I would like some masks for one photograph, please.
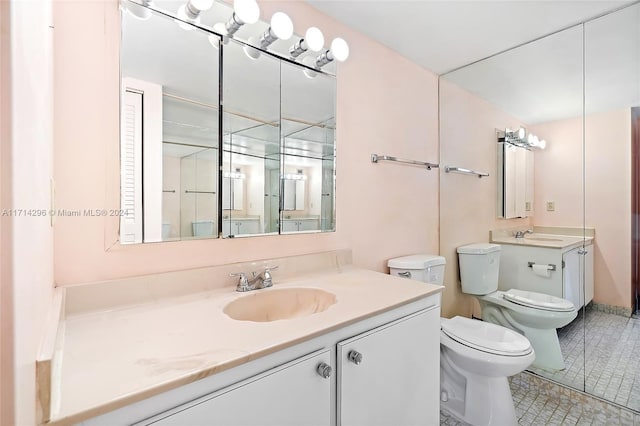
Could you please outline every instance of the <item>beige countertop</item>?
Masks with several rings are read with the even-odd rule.
[[[301,318],[261,323],[232,320],[223,313],[224,306],[234,300],[254,293],[239,293],[229,286],[198,293],[106,310],[79,313],[65,317],[57,407],[52,414],[51,422],[55,424],[72,424],[113,410],[233,367],[397,307],[441,292],[443,287],[400,278],[375,272],[348,267],[341,270],[282,279],[274,278],[274,287],[257,291],[264,292],[291,287],[316,287],[335,294],[337,302],[325,311]]]
[[[588,237],[565,235],[535,233],[529,234],[522,238],[515,238],[514,236],[502,235],[493,235],[491,241],[493,243],[527,246],[562,249],[569,249],[581,246],[584,240],[587,245],[592,244],[593,240],[593,237]]]

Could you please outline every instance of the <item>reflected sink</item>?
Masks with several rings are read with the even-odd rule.
[[[527,237],[526,240],[537,241],[555,242],[559,242],[563,241],[562,239],[543,237]]]
[[[252,294],[236,299],[225,306],[223,312],[231,318],[240,321],[267,322],[304,317],[327,310],[330,306],[336,303],[337,299],[334,294],[320,289],[312,288],[284,288],[286,289],[257,290]]]

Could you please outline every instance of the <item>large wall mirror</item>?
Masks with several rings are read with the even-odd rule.
[[[640,106],[640,4],[637,3],[443,75],[440,80],[441,162],[495,174],[483,180],[457,175],[441,175],[441,252],[454,270],[448,275],[446,292],[454,292],[458,301],[465,300],[475,316],[481,315],[475,298],[461,293],[457,267],[456,247],[474,242],[488,242],[492,230],[510,232],[532,228],[537,232],[567,232],[582,240],[580,256],[557,263],[561,275],[569,268],[577,273],[579,300],[591,301],[579,309],[575,319],[557,331],[565,366],[557,369],[529,368],[533,373],[640,412],[640,365],[633,355],[639,338],[640,323],[632,316],[636,294],[632,280],[631,255],[632,234],[631,185],[632,110]],[[516,131],[521,127],[547,141],[544,150],[540,146],[528,149],[533,157],[533,191],[518,198],[518,211],[510,215],[494,200],[504,198],[499,189],[518,181],[512,176],[505,176],[505,146],[499,143],[507,128]],[[530,196],[530,212],[521,202]],[[448,309],[449,315],[457,313],[460,305]],[[510,288],[518,288],[519,282],[511,282]],[[589,262],[593,263],[593,276],[589,271]]]
[[[314,52],[300,54],[299,63],[288,59],[289,42],[277,40],[267,52],[251,46],[268,27],[264,21],[242,27],[234,38],[219,36],[213,29],[217,23],[226,22],[233,12],[229,4],[218,3],[194,25],[175,19],[176,12],[184,2],[162,1],[144,6],[125,0],[121,4],[121,205],[129,214],[120,219],[121,244],[301,232],[325,232],[335,230],[335,104],[336,84],[333,64],[320,68],[308,65]]]

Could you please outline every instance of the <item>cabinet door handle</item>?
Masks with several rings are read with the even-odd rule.
[[[578,252],[578,254],[583,255],[587,254],[588,252],[587,250],[583,249],[579,249]]]
[[[363,355],[357,351],[353,350],[351,350],[348,354],[348,358],[349,360],[357,365],[361,364],[363,357]]]
[[[411,278],[412,277],[411,272],[407,271],[406,272],[402,272],[398,273],[399,276],[407,278]]]
[[[327,364],[323,362],[318,365],[316,370],[319,375],[325,379],[330,377],[332,373],[332,367]]]

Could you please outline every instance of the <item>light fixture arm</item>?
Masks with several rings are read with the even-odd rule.
[[[307,51],[308,47],[306,43],[304,38],[300,38],[295,44],[290,47],[289,51],[290,55],[292,58],[296,58]]]
[[[278,38],[274,33],[271,27],[269,27],[260,37],[260,44],[262,49],[264,49],[277,40],[278,40]]]
[[[233,36],[239,29],[244,23],[237,16],[235,12],[234,12],[225,25],[226,30],[228,36]]]
[[[332,50],[326,50],[316,58],[315,64],[317,68],[320,68],[326,65],[331,62],[335,59],[331,51]]]
[[[197,8],[193,5],[191,1],[186,2],[185,11],[186,15],[190,20],[194,20],[197,19],[200,14],[201,10]]]

